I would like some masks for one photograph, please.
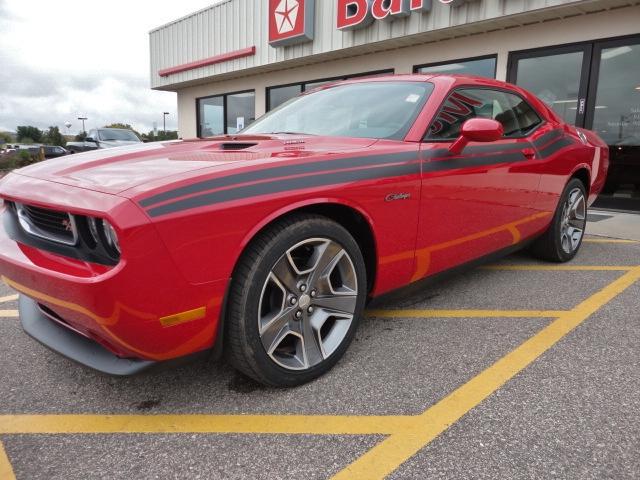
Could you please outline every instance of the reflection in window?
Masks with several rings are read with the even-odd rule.
[[[327,79],[302,82],[298,84],[280,87],[272,87],[267,89],[268,98],[266,103],[269,111],[281,105],[287,101],[293,98],[302,92],[312,90],[318,87],[332,83],[349,79],[365,77],[372,77],[393,74],[395,70],[383,70],[383,71],[355,74]]]
[[[224,115],[223,110],[224,100],[223,96],[218,96],[216,97],[206,98],[198,100],[199,118],[199,137],[208,137],[224,133]]]
[[[593,128],[610,146],[640,146],[640,44],[603,49],[601,57]]]
[[[276,108],[291,99],[298,95],[302,92],[302,84],[296,85],[270,88],[268,91],[268,109],[270,110]]]
[[[204,138],[222,134],[230,134],[235,133],[252,123],[255,119],[255,92],[245,92],[233,94],[216,96],[198,99],[197,103],[199,124],[198,125],[198,137]]]
[[[494,79],[496,70],[496,57],[492,57],[490,58],[486,58],[441,64],[416,68],[416,73],[449,74],[455,74],[474,75]]]
[[[583,51],[569,53],[543,56],[517,60],[517,84],[533,93],[544,102],[566,122],[574,125],[577,117],[577,110],[583,60]]]

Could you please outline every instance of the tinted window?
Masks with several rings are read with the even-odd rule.
[[[502,124],[505,132],[505,137],[518,137],[526,134],[542,121],[532,108],[522,99],[518,96],[500,91],[485,89],[463,89],[452,92],[429,129],[428,139],[436,139],[449,140],[457,138],[464,122],[472,118],[484,118],[497,120]]]
[[[224,133],[224,100],[223,96],[198,99],[199,121],[199,137],[208,137]]]
[[[271,88],[268,92],[268,104],[270,110],[276,108],[291,99],[298,95],[302,92],[302,84],[297,85]]]
[[[418,67],[416,70],[417,73],[446,74],[455,74],[474,75],[489,78],[495,78],[496,64],[496,57],[488,58],[455,62],[430,66]]]
[[[402,139],[409,129],[433,90],[433,85],[425,82],[370,82],[364,83],[344,84],[303,95],[288,102],[260,119],[244,133],[265,134],[283,132],[292,132],[316,135],[369,138],[379,138]]]

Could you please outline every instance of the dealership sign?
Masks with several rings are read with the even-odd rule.
[[[290,45],[307,42],[313,40],[314,32],[314,24],[315,0],[269,0],[269,44],[274,47]]]
[[[455,7],[474,0],[336,0],[337,4],[337,28],[341,30],[353,30],[363,28],[378,20],[383,21],[391,21],[409,16],[412,12],[427,12],[432,10],[432,1],[437,1],[442,4]],[[315,0],[269,0],[268,6],[269,22],[269,44],[274,47],[291,45],[308,42],[314,39],[314,28]]]
[[[387,21],[391,21],[408,16],[413,12],[421,12],[430,11],[432,7],[432,0],[338,0],[337,23],[337,28],[341,30],[353,30],[363,28],[371,24],[376,20]],[[453,6],[458,6],[472,0],[436,0],[443,4]]]

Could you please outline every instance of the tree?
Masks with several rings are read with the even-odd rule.
[[[0,132],[0,143],[13,143],[13,136],[7,132]]]
[[[87,132],[83,131],[84,132],[81,132],[77,135],[76,135],[74,140],[77,142],[83,142],[86,138],[88,136]]]
[[[66,140],[59,130],[58,126],[51,126],[45,133],[44,138],[44,142],[50,145],[52,145],[64,147],[66,144]]]
[[[17,126],[17,142],[28,143],[42,143],[43,139],[43,132],[36,127],[30,126]]]
[[[147,134],[142,134],[142,140],[150,142],[161,141],[174,140],[178,139],[178,131],[166,131],[166,135],[164,131],[158,131],[157,135],[154,134],[154,131],[151,131]]]

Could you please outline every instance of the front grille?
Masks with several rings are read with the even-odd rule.
[[[77,242],[77,232],[74,219],[69,213],[63,212],[22,204],[16,204],[16,208],[20,224],[25,231],[30,234],[44,239],[68,245],[75,245]]]

